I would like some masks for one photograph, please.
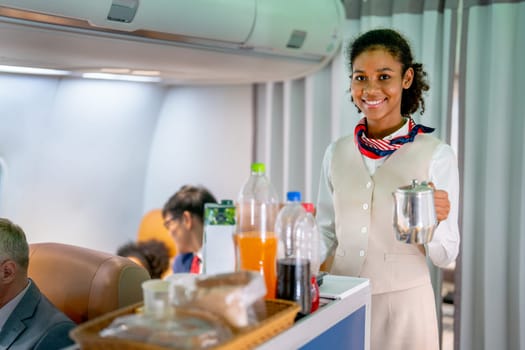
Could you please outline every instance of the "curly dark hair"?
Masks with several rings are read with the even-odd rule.
[[[163,274],[169,267],[170,258],[169,254],[169,250],[165,243],[157,240],[152,240],[137,242],[131,242],[124,245],[117,250],[117,255],[125,257],[136,257],[148,271],[150,274],[151,278],[161,278]]]
[[[367,32],[358,37],[348,46],[347,54],[349,67],[351,73],[353,63],[356,57],[365,51],[379,48],[383,48],[389,52],[392,56],[402,64],[402,75],[404,75],[408,68],[414,69],[414,78],[410,87],[402,92],[401,115],[408,117],[419,109],[422,115],[425,110],[425,104],[423,96],[423,92],[430,89],[427,79],[427,74],[423,69],[422,64],[413,62],[413,57],[409,43],[403,36],[396,31],[391,29],[376,29]]]

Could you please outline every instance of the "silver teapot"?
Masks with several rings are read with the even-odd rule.
[[[438,223],[434,203],[434,189],[426,182],[419,183],[417,180],[412,180],[412,184],[407,186],[399,187],[393,194],[395,204],[394,209],[393,224],[397,240],[407,243],[424,244],[431,241],[436,227]]]

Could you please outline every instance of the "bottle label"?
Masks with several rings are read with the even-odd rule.
[[[205,225],[209,226],[212,225],[236,225],[236,210],[234,205],[226,205],[222,204],[206,203],[205,206],[205,212],[204,216]]]

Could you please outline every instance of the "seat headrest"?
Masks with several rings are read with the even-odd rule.
[[[37,285],[43,294],[58,308],[78,324],[111,311],[142,301],[142,282],[150,278],[147,270],[126,258],[92,249],[59,243],[35,243],[30,245],[30,253],[28,275]]]
[[[169,250],[170,257],[172,258],[177,254],[177,249],[173,238],[169,232],[164,226],[164,222],[161,209],[153,209],[146,213],[143,217],[140,224],[137,235],[137,241],[147,241],[152,239],[161,241],[165,243]]]

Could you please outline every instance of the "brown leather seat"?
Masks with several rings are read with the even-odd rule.
[[[32,243],[30,247],[30,253],[28,274],[31,279],[35,281],[42,293],[47,296],[53,304],[78,324],[117,309],[142,301],[143,297],[141,283],[150,278],[147,270],[126,258],[103,252],[76,246],[58,243]]]

